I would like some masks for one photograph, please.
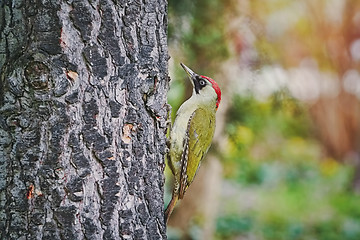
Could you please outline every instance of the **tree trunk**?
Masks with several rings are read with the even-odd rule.
[[[16,1],[4,0],[0,2],[0,221],[0,239],[166,239],[163,211],[164,159],[166,147],[166,125],[168,110],[165,98],[168,90],[167,49],[167,0],[152,1],[108,0],[89,1],[71,0],[54,1],[50,0]]]

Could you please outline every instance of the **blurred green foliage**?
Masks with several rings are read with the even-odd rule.
[[[226,177],[241,178],[241,174],[232,172],[241,169],[248,169],[246,176],[255,181],[263,181],[262,176],[254,172],[254,164],[263,165],[263,161],[268,160],[273,160],[295,163],[302,165],[305,159],[308,161],[320,158],[318,146],[310,139],[311,132],[309,121],[306,112],[300,104],[295,100],[289,97],[283,92],[279,92],[266,102],[258,102],[252,95],[246,96],[235,96],[232,102],[233,103],[228,112],[228,123],[226,127],[226,132],[229,137],[228,148],[226,152],[225,173]],[[260,169],[264,175],[267,171]],[[244,179],[246,183],[250,179]],[[233,166],[234,164],[239,166]]]
[[[235,96],[233,103],[228,115],[229,123],[226,130],[229,137],[229,141],[224,162],[225,177],[234,184],[232,197],[224,196],[222,200],[223,210],[217,220],[216,233],[216,239],[236,239],[240,237],[247,239],[322,239],[351,240],[360,239],[360,197],[351,191],[349,191],[353,172],[351,167],[337,163],[334,159],[322,159],[321,147],[313,138],[305,109],[295,100],[287,97],[282,93],[277,93],[268,102],[259,102],[251,96]],[[242,198],[251,198],[243,204],[239,203]],[[282,95],[280,104],[278,100],[278,94]]]
[[[227,36],[226,20],[231,10],[231,6],[235,5],[235,0],[199,0],[193,1],[187,0],[183,1],[169,0],[169,36],[170,46],[175,43],[178,51],[182,52],[182,57],[186,59],[186,64],[200,73],[205,72],[210,75],[216,72],[219,68],[219,63],[229,57],[228,45],[230,40]]]
[[[292,98],[286,90],[275,92],[267,101],[259,101],[252,95],[236,95],[231,98],[225,128],[227,147],[220,152],[224,176],[221,203],[216,222],[216,229],[214,239],[230,239],[319,240],[351,240],[360,239],[360,196],[350,190],[354,171],[352,166],[340,163],[336,160],[326,156],[323,147],[316,137],[321,126],[313,123],[306,105]],[[232,39],[227,27],[236,14],[236,6],[242,1],[228,0],[187,0],[181,1],[169,0],[169,45],[175,65],[173,79],[168,97],[169,102],[173,107],[172,113],[174,118],[177,109],[182,103],[187,90],[191,88],[184,73],[178,63],[183,62],[197,72],[211,76],[219,71],[221,63],[236,55],[229,50]],[[245,7],[258,26],[263,26],[263,31],[253,44],[261,58],[256,68],[261,68],[260,65],[278,63],[285,67],[296,67],[305,56],[313,54],[319,60],[319,69],[325,68],[330,64],[323,58],[328,56],[323,45],[324,39],[332,39],[320,25],[313,25],[308,11],[304,11],[292,27],[287,28],[282,34],[268,36],[265,32],[268,26],[267,17],[278,11],[282,14],[289,9],[297,9],[293,13],[299,14],[297,6],[300,2],[285,0],[273,1],[247,1]],[[187,235],[169,227],[168,239],[181,239],[185,235],[190,239],[201,239],[201,226],[191,222]],[[247,37],[239,36],[240,53]],[[318,19],[321,24],[323,17],[314,14],[313,18]],[[326,1],[307,1],[317,5]],[[320,34],[315,34],[319,29],[325,31]],[[224,93],[224,98],[229,97],[229,93]],[[338,33],[339,40],[344,36]],[[320,35],[327,37],[318,39]]]

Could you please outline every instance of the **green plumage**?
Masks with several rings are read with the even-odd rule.
[[[188,74],[193,84],[193,96],[183,103],[177,112],[175,121],[170,134],[170,149],[168,162],[174,176],[174,186],[172,198],[165,212],[165,221],[167,221],[178,200],[183,198],[187,189],[193,181],[203,159],[210,147],[213,137],[215,129],[215,117],[218,105],[221,98],[221,93],[219,88],[215,81],[207,77],[198,75],[184,65],[182,65],[184,69]]]
[[[186,162],[186,167],[182,165],[182,170],[179,181],[180,185],[180,190],[179,194],[180,200],[183,196],[187,188],[192,182],[200,166],[201,161],[207,152],[211,144],[215,128],[215,113],[211,113],[211,111],[200,108],[193,112],[193,114],[189,121],[187,132],[188,134],[187,145],[188,143],[188,150],[187,159],[184,159],[183,164]],[[185,170],[186,172],[182,171]]]

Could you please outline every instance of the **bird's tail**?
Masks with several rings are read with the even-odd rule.
[[[173,193],[172,198],[165,211],[165,223],[167,223],[174,208],[178,200],[178,195]]]

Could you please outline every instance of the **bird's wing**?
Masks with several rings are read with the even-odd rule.
[[[184,148],[182,156],[182,161],[180,180],[179,198],[182,199],[188,186],[190,185],[194,178],[197,172],[200,165],[201,161],[208,150],[211,144],[215,128],[215,115],[211,111],[200,108],[193,112],[188,122],[186,136],[184,140]]]

